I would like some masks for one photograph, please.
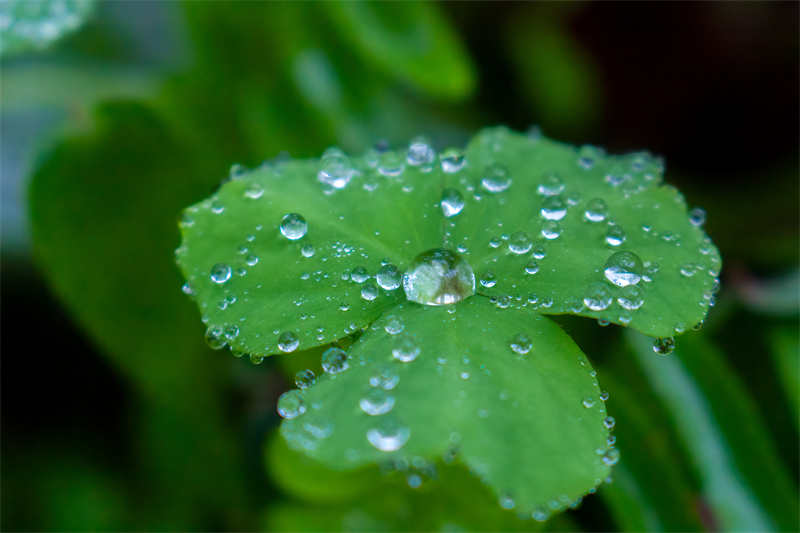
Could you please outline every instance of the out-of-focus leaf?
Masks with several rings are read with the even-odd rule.
[[[631,473],[623,463],[614,466],[613,475],[613,483],[605,487],[599,492],[600,496],[609,506],[616,521],[617,526],[620,531],[647,531],[652,532],[665,530],[656,510],[647,500],[637,479]]]
[[[42,49],[66,35],[77,30],[93,12],[94,0],[4,0],[0,5],[0,56],[6,56],[24,51]]]
[[[747,392],[713,345],[698,333],[687,337],[678,344],[673,357],[661,358],[653,353],[648,340],[630,331],[627,339],[635,351],[639,362],[652,387],[669,409],[700,478],[703,492],[716,522],[723,530],[767,531],[776,530],[794,531],[799,528],[797,492],[779,461],[773,444]]]
[[[469,96],[475,87],[476,77],[471,62],[454,30],[433,3],[422,2],[331,2],[325,4],[342,37],[352,43],[353,49],[369,61],[376,70],[385,71],[404,81],[412,84],[434,97],[452,100],[461,100]]]
[[[771,351],[778,374],[788,401],[795,416],[794,421],[797,426],[800,415],[800,340],[797,327],[773,327],[770,337]]]
[[[116,103],[99,109],[96,131],[89,136],[74,138],[56,147],[35,174],[30,189],[34,251],[47,280],[80,325],[142,391],[147,409],[153,409],[168,421],[160,427],[170,427],[183,436],[177,441],[171,460],[161,461],[165,469],[157,472],[168,495],[171,489],[195,496],[185,500],[196,509],[199,499],[226,501],[226,512],[232,513],[241,505],[232,438],[223,423],[221,391],[224,377],[223,362],[204,346],[195,310],[180,291],[181,279],[173,265],[173,251],[178,239],[174,229],[180,206],[197,198],[208,185],[193,166],[191,157],[145,105]],[[189,528],[193,522],[173,524],[178,529]],[[156,440],[163,438],[156,432],[150,436]],[[193,442],[188,448],[178,442]]]
[[[795,316],[800,314],[800,271],[795,270],[776,279],[767,280],[755,278],[739,273],[733,281],[734,286],[745,304],[754,312],[770,316]]]

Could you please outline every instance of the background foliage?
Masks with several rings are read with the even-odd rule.
[[[4,530],[316,530],[351,529],[372,530],[797,530],[799,361],[798,54],[797,4],[564,4],[148,3],[122,2],[95,5],[84,27],[43,49],[0,58],[2,199],[3,415],[2,523]],[[707,230],[726,261],[716,305],[702,330],[680,337],[674,355],[662,359],[619,327],[600,328],[589,319],[558,319],[595,365],[601,387],[612,393],[608,404],[622,456],[610,483],[575,510],[541,524],[516,520],[476,480],[458,469],[444,469],[436,490],[418,492],[370,470],[335,476],[294,455],[275,439],[275,403],[297,369],[318,366],[319,352],[275,357],[258,366],[207,349],[195,307],[180,291],[182,280],[173,262],[179,211],[213,192],[234,162],[253,167],[286,149],[295,157],[317,156],[331,143],[358,152],[382,138],[397,147],[423,132],[439,147],[463,143],[476,129],[499,122],[521,131],[538,122],[547,135],[573,144],[601,144],[613,153],[646,148],[667,158],[666,179],[708,212]]]

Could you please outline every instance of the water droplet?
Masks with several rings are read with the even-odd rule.
[[[444,216],[448,218],[456,216],[461,212],[465,205],[465,198],[459,190],[452,188],[448,188],[444,190],[442,195],[441,206]]]
[[[560,194],[564,189],[564,184],[556,172],[543,176],[537,188],[537,192],[541,195],[546,196],[552,196]]]
[[[545,248],[541,245],[536,245],[533,249],[533,257],[536,259],[540,260],[546,257],[546,252]]]
[[[379,162],[378,171],[386,177],[397,178],[404,172],[405,162],[404,158],[395,152],[389,152],[387,151],[379,156]]]
[[[315,253],[315,247],[311,244],[307,244],[302,247],[301,252],[302,255],[307,258],[313,257]]]
[[[220,214],[223,213],[225,208],[223,204],[218,200],[214,200],[211,204],[211,211],[216,214]]]
[[[371,277],[365,268],[361,266],[353,268],[351,275],[351,279],[358,283],[363,283]]]
[[[245,354],[244,350],[241,349],[236,347],[231,347],[230,350],[232,355],[237,358],[241,357]]]
[[[410,362],[416,359],[420,353],[420,349],[409,335],[404,334],[404,335],[395,339],[395,346],[392,351],[392,355],[401,362]]]
[[[681,322],[677,322],[675,326],[675,332],[679,334],[681,334],[685,331],[686,327],[685,323]]]
[[[603,424],[606,428],[611,429],[615,426],[615,420],[612,416],[608,416],[604,418],[603,423]]]
[[[260,364],[265,358],[265,356],[256,354],[251,354],[250,357],[250,361],[254,364]]]
[[[512,301],[512,297],[509,295],[501,295],[497,297],[496,302],[497,307],[503,309],[507,308],[511,305]]]
[[[492,237],[489,242],[489,244],[492,248],[496,248],[500,246],[501,242],[501,239],[497,237]]]
[[[626,234],[624,230],[618,225],[613,225],[608,228],[606,235],[606,241],[612,246],[618,246],[625,242],[626,238]]]
[[[323,439],[328,437],[334,432],[334,424],[327,419],[318,415],[308,415],[314,418],[304,421],[303,428],[314,437],[318,439]]]
[[[300,389],[305,389],[311,386],[314,382],[316,377],[313,371],[306,369],[298,372],[295,376],[295,382],[296,386]]]
[[[349,310],[349,303],[347,302],[341,302],[339,307],[341,311],[345,311]]]
[[[455,303],[475,293],[475,277],[471,266],[462,256],[455,252],[449,250],[436,248],[420,253],[409,266],[403,277],[403,286],[408,300],[427,305],[446,305]]]
[[[486,168],[482,177],[481,184],[484,189],[492,193],[497,193],[508,189],[512,182],[512,179],[506,167],[497,163],[494,163]]]
[[[440,156],[442,170],[446,173],[455,173],[461,170],[466,165],[466,159],[462,151],[456,148],[445,149]]]
[[[667,337],[665,338],[656,338],[654,342],[653,349],[657,354],[662,355],[669,355],[674,351],[675,343],[674,339],[671,337]]]
[[[608,208],[604,200],[599,198],[595,198],[588,203],[583,217],[588,221],[595,222],[601,222],[606,219],[608,212]]]
[[[596,147],[589,145],[585,145],[580,148],[578,155],[578,163],[582,168],[586,170],[590,170],[594,165],[596,160],[599,156],[598,150]]]
[[[694,208],[690,213],[690,220],[691,224],[698,227],[702,227],[704,225],[706,217],[706,212],[701,208]]]
[[[213,349],[218,350],[223,348],[227,345],[228,341],[225,335],[223,326],[219,325],[210,325],[207,329],[205,336],[206,343]]]
[[[301,238],[306,234],[308,227],[306,220],[300,215],[295,213],[284,215],[280,225],[280,232],[287,238],[291,240],[297,240]]]
[[[480,284],[485,287],[490,288],[496,284],[497,280],[496,276],[493,271],[487,270],[482,273],[480,277]]]
[[[566,215],[567,209],[566,204],[560,195],[554,195],[545,197],[541,210],[541,213],[544,218],[550,220],[561,220]]]
[[[395,290],[400,287],[402,280],[402,273],[397,267],[391,264],[388,264],[381,267],[378,271],[376,276],[376,280],[379,286],[385,290]]]
[[[259,260],[260,259],[256,256],[251,254],[247,256],[246,261],[246,262],[249,266],[253,266],[257,264]]]
[[[336,189],[342,189],[347,185],[355,173],[350,167],[350,163],[349,159],[342,151],[335,147],[330,147],[323,152],[320,161],[320,169],[317,176],[319,181]]]
[[[395,335],[401,332],[404,328],[404,321],[401,316],[392,315],[387,318],[386,324],[384,328],[386,332],[392,335]]]
[[[278,414],[286,419],[293,419],[305,413],[305,403],[300,393],[294,389],[281,395],[278,400],[277,405]]]
[[[612,466],[618,463],[620,457],[620,453],[618,449],[612,446],[607,449],[602,458],[603,462],[608,466]]]
[[[639,256],[631,252],[625,251],[613,253],[606,262],[604,272],[607,279],[616,285],[623,287],[630,285],[636,285],[641,279],[644,269],[643,264]]]
[[[386,364],[379,364],[374,369],[372,374],[369,379],[370,386],[381,388],[385,390],[390,390],[394,388],[400,380],[399,375],[395,371],[392,365]]]
[[[297,348],[299,344],[299,340],[296,334],[289,332],[284,332],[279,336],[278,343],[278,347],[281,351],[286,352],[292,352]]]
[[[562,228],[558,222],[553,220],[548,220],[543,223],[541,233],[546,239],[551,240],[558,238],[562,232]]]
[[[683,276],[690,277],[695,273],[695,269],[694,264],[693,266],[691,262],[685,262],[681,267],[680,271]]]
[[[606,440],[607,445],[609,446],[613,446],[616,442],[616,436],[612,435],[609,435]]]
[[[224,335],[227,341],[230,342],[234,340],[238,337],[240,329],[235,325],[228,325],[224,331]]]
[[[501,508],[509,510],[515,508],[515,501],[509,495],[504,495],[499,498],[499,504]]]
[[[536,274],[539,270],[539,266],[538,262],[534,259],[531,259],[526,265],[525,269],[526,273],[531,275]]]
[[[582,403],[587,409],[591,408],[595,405],[595,401],[593,397],[587,397],[583,399]]]
[[[608,400],[610,396],[608,392],[604,391],[600,393],[599,399],[604,402]]]
[[[189,283],[187,283],[182,286],[182,292],[187,295],[192,297],[195,293],[193,285]]]
[[[511,235],[509,242],[509,250],[513,253],[518,255],[527,253],[532,247],[532,240],[530,235],[522,230]]]
[[[389,452],[397,451],[407,442],[410,436],[410,430],[398,424],[390,419],[386,419],[379,429],[374,428],[367,430],[366,435],[369,442],[380,451]]]
[[[323,369],[326,373],[335,374],[345,371],[349,366],[346,352],[340,348],[332,347],[324,352],[321,361]]]
[[[216,283],[221,284],[226,282],[231,278],[232,270],[230,266],[224,263],[218,263],[212,267],[211,272],[211,280]]]
[[[512,340],[510,346],[513,351],[518,354],[522,355],[527,354],[531,350],[532,346],[532,341],[529,335],[522,333],[518,333]]]
[[[574,191],[567,196],[567,202],[570,206],[574,206],[578,205],[581,201],[582,200],[582,196],[579,192],[575,191]]]
[[[249,198],[254,199],[258,199],[263,195],[264,191],[263,187],[259,183],[255,182],[251,182],[245,192],[245,195]]]
[[[644,291],[640,288],[634,285],[628,285],[620,289],[617,299],[618,303],[623,309],[634,310],[642,306],[644,299]]]
[[[369,390],[364,397],[359,399],[359,405],[364,412],[370,415],[375,416],[381,415],[391,411],[395,403],[395,398],[387,393],[383,388],[375,387]]]
[[[374,284],[370,282],[364,285],[361,290],[361,297],[366,300],[370,301],[375,299],[379,295],[379,291],[378,287]]]
[[[424,138],[417,138],[410,143],[407,154],[407,163],[413,166],[428,165],[434,161],[436,153],[429,145]]]

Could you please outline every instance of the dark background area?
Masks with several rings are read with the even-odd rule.
[[[667,159],[666,180],[709,213],[705,229],[719,248],[725,263],[718,305],[710,314],[725,325],[712,333],[755,402],[796,488],[798,480],[797,413],[778,386],[780,371],[764,353],[776,327],[797,335],[800,196],[799,166],[800,66],[800,4],[793,2],[616,3],[602,2],[561,5],[546,3],[444,3],[439,6],[465,45],[477,73],[475,94],[461,102],[429,102],[462,138],[484,125],[503,124],[522,131],[538,123],[546,135],[574,144],[598,144],[615,154],[644,148]],[[2,473],[4,530],[96,530],[148,527],[145,523],[122,519],[146,503],[147,482],[139,467],[141,449],[134,445],[132,413],[141,399],[127,377],[103,353],[52,293],[32,256],[24,222],[16,235],[4,234],[0,272],[2,323]],[[271,362],[233,371],[225,413],[238,436],[248,510],[232,525],[210,509],[209,516],[173,524],[177,528],[207,529],[256,528],[261,506],[280,494],[263,472],[260,456],[261,440],[280,421],[273,407],[278,394],[290,386],[275,363]],[[155,14],[160,26],[131,22],[126,35],[101,32],[103,23],[121,24],[114,6],[100,6],[88,27],[56,45],[48,58],[106,55],[160,74],[183,69],[194,53],[182,23],[173,26],[171,17],[182,18],[178,4],[173,14]],[[515,55],[526,53],[512,27],[557,23],[590,63],[596,85],[588,88],[597,100],[580,114],[559,119],[548,106],[562,105],[548,99],[547,78],[531,82]],[[69,121],[85,121],[84,110],[72,107],[55,114],[29,109],[22,113],[4,104],[2,123],[4,149],[16,147],[28,120],[40,120],[23,159],[29,163],[3,169],[3,181],[16,180],[21,191],[42,147]],[[590,497],[573,516],[576,525],[589,530],[613,530],[620,527],[599,499]],[[611,328],[587,333],[576,322],[573,335],[582,347],[598,334],[614,347],[620,334]],[[306,150],[316,155],[335,140],[316,135]],[[141,4],[132,9],[145,19],[162,7]],[[142,49],[163,31],[159,49]],[[599,349],[596,365],[616,356]],[[18,58],[4,58],[2,65],[9,74]],[[413,90],[402,86],[399,91],[417,97]],[[8,209],[13,198],[6,197],[1,207]],[[265,158],[283,149],[277,145]]]

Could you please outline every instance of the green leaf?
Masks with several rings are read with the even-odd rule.
[[[608,156],[593,147],[576,148],[535,135],[526,137],[503,128],[483,130],[470,143],[466,151],[467,167],[461,172],[448,175],[444,186],[460,190],[467,200],[462,212],[449,221],[445,247],[463,246],[477,277],[489,270],[497,277],[494,286],[480,288],[480,292],[495,296],[536,294],[543,314],[577,314],[624,324],[654,337],[670,337],[694,326],[704,320],[721,266],[718,252],[700,228],[690,222],[684,198],[676,189],[661,182],[662,163],[645,152],[622,156]],[[635,253],[645,266],[639,286],[645,302],[636,310],[624,310],[617,301],[622,291],[604,275],[607,260],[619,250]],[[481,185],[488,166],[502,164],[512,184],[502,192],[492,193]],[[510,249],[516,232],[524,232],[533,246],[543,246],[545,257],[536,261],[531,252],[513,254]],[[584,301],[592,284],[604,286],[611,305],[600,311],[590,310]],[[587,221],[584,216],[591,200],[603,199],[608,213],[598,222]],[[547,220],[541,213],[545,200],[565,206],[566,214],[559,220]],[[612,227],[624,231],[625,241],[613,247],[606,238]],[[532,259],[538,263],[538,273],[528,275],[525,268]],[[550,240],[543,235],[551,225],[558,237]]]
[[[386,71],[400,79],[414,84],[432,96],[454,100],[460,100],[470,95],[475,87],[476,77],[470,60],[453,29],[435,4],[422,2],[383,3],[379,2],[333,2],[324,4],[328,8],[332,21],[338,25],[342,38],[349,40],[355,50],[373,64],[374,68]]]
[[[182,223],[183,243],[176,253],[181,267],[196,296],[209,326],[238,327],[238,336],[230,344],[250,354],[278,353],[278,338],[284,332],[290,332],[299,339],[299,350],[325,344],[368,326],[385,311],[405,299],[402,288],[383,290],[372,301],[361,297],[362,290],[376,279],[356,283],[350,275],[354,268],[363,267],[374,277],[387,257],[402,271],[418,253],[442,243],[442,227],[439,218],[440,172],[426,174],[417,167],[406,168],[403,180],[387,179],[368,165],[365,157],[352,161],[361,170],[344,189],[323,188],[316,178],[321,166],[316,160],[292,161],[264,166],[224,185],[215,196],[186,210]],[[279,229],[284,215],[298,213],[306,219],[309,230],[300,240],[289,240]],[[216,284],[211,278],[212,268],[221,263],[231,268],[230,280]],[[413,192],[403,192],[413,182]],[[367,190],[378,183],[378,190]]]
[[[25,0],[4,0],[0,5],[0,55],[5,56],[29,50],[42,49],[66,35],[77,30],[93,12],[94,0],[66,0],[62,1],[46,0],[29,1]]]
[[[568,336],[548,318],[520,309],[499,310],[486,297],[474,296],[451,308],[426,306],[410,303],[400,304],[393,314],[404,319],[403,331],[393,336],[385,328],[397,325],[394,317],[381,318],[358,340],[348,355],[349,369],[336,374],[326,374],[301,393],[307,413],[283,421],[281,431],[289,445],[337,470],[404,457],[410,464],[422,458],[426,464],[438,456],[454,454],[501,497],[511,499],[520,513],[544,512],[579,502],[581,497],[608,476],[609,469],[601,456],[607,448],[603,403],[597,399],[600,392],[588,362]],[[529,353],[519,356],[509,345],[518,333],[527,333],[533,341]],[[383,369],[389,371],[388,388],[371,386],[370,379]],[[401,349],[419,353],[414,362],[400,362],[392,352]],[[384,401],[364,404],[371,393],[385,394]],[[367,411],[390,407],[387,413],[371,417]]]

